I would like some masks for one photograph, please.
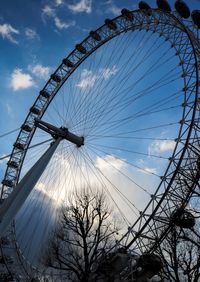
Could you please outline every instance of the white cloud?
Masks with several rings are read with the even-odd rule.
[[[35,83],[30,74],[24,73],[23,73],[21,69],[15,69],[11,75],[10,85],[13,90],[16,91],[22,89],[26,89],[31,87],[35,85]]]
[[[109,7],[108,6],[108,11],[114,15],[115,16],[117,16],[121,14],[121,9],[115,5],[114,4],[112,5]]]
[[[39,39],[39,36],[36,31],[30,28],[26,28],[25,30],[25,34],[27,38],[32,40],[33,39]]]
[[[13,43],[18,44],[18,41],[12,36],[18,34],[19,34],[19,30],[16,29],[9,24],[4,24],[0,25],[0,33],[2,37],[7,39]]]
[[[59,6],[63,4],[65,2],[62,0],[55,0],[56,7],[57,6]]]
[[[121,8],[115,5],[112,0],[109,0],[105,3],[107,6],[106,12],[109,13],[111,13],[115,16],[117,16],[121,14]]]
[[[46,80],[50,75],[51,71],[51,68],[50,67],[46,67],[40,64],[36,64],[35,66],[31,66],[31,64],[28,68],[32,73],[33,74],[37,77],[41,78]]]
[[[118,69],[117,70],[116,66],[111,67],[113,68],[106,68],[102,69],[102,76],[103,76],[105,80],[109,79],[109,78],[117,73]]]
[[[42,9],[42,13],[44,16],[53,17],[55,16],[55,9],[54,9],[48,5],[47,5]]]
[[[7,112],[10,117],[13,117],[13,112],[12,108],[9,103],[7,103],[5,104]]]
[[[144,167],[143,170],[140,170],[141,172],[151,174],[157,174],[157,172],[156,168]]]
[[[176,142],[172,140],[159,140],[161,141],[156,141],[151,144],[148,150],[150,154],[155,152],[156,153],[164,152],[173,150],[175,146]]]
[[[121,171],[127,167],[126,163],[121,159],[119,159],[111,155],[107,155],[104,157],[97,157],[96,162],[96,166],[102,171],[108,171],[110,168],[113,173],[118,173],[118,171]],[[113,168],[116,168],[116,170],[113,170]]]
[[[82,73],[81,74],[81,79],[79,83],[75,85],[78,87],[82,89],[88,89],[94,86],[95,83],[97,78],[97,75],[93,74],[92,71],[88,71],[87,69],[83,69]]]
[[[84,12],[87,13],[91,13],[92,9],[92,0],[80,0],[78,3],[74,4],[69,4],[68,7],[72,12],[76,13],[80,13]]]
[[[75,25],[75,21],[71,21],[67,22],[62,21],[56,14],[56,10],[50,6],[48,5],[46,5],[42,10],[42,16],[44,17],[46,16],[52,19],[53,19],[55,25],[57,29],[61,30],[64,29],[68,29],[70,27]],[[64,2],[61,0],[57,0],[56,3],[57,6],[61,5]]]
[[[103,79],[107,80],[108,79],[112,76],[116,74],[118,70],[117,70],[116,66],[111,67],[113,68],[104,68],[99,70],[96,74],[89,70],[85,69],[82,70],[80,81],[76,86],[82,89],[88,89],[92,88],[97,80],[97,79],[101,79],[103,76]]]
[[[75,21],[65,22],[61,21],[58,17],[55,17],[54,20],[56,27],[61,30],[64,29],[68,29],[70,27],[75,25]]]

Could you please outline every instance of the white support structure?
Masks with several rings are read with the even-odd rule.
[[[47,166],[57,147],[62,139],[63,138],[58,138],[47,150],[40,158],[35,164],[26,174],[16,186],[8,198],[6,198],[0,207],[0,237],[2,237],[6,231],[10,224],[14,219],[27,198],[33,189]]]

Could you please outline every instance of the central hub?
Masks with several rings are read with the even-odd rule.
[[[77,145],[77,147],[82,147],[80,146],[84,145],[84,137],[80,137],[70,132],[67,128],[63,127],[62,127],[58,130],[61,130],[63,132],[63,136],[59,136],[59,137],[63,137],[63,139],[65,139]]]
[[[72,133],[65,127],[61,127],[59,128],[46,122],[42,121],[38,119],[35,119],[35,125],[39,128],[50,134],[54,139],[60,138],[65,139],[77,145],[77,147],[82,147],[80,146],[84,145],[84,137],[80,137]]]

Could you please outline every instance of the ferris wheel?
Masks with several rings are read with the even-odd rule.
[[[38,263],[49,233],[56,224],[58,216],[57,208],[71,190],[79,187],[96,185],[103,188],[116,213],[125,226],[115,247],[120,247],[140,255],[153,253],[174,225],[184,228],[190,228],[194,223],[193,216],[185,209],[200,178],[199,139],[200,128],[199,121],[199,88],[200,44],[199,40],[200,18],[200,11],[196,10],[191,13],[186,4],[179,0],[174,3],[176,11],[172,11],[167,1],[157,0],[157,8],[152,8],[144,1],[140,1],[138,10],[131,11],[123,9],[120,16],[113,19],[106,19],[103,25],[89,34],[69,55],[65,57],[47,82],[30,109],[14,144],[2,184],[0,216],[2,220],[0,227],[1,233],[9,226],[6,233],[2,233],[1,249],[6,271],[18,281],[26,281],[38,277],[59,281],[58,274],[54,275],[49,269],[42,268]],[[20,209],[15,219],[13,214],[16,209]]]

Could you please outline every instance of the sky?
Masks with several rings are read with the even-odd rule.
[[[73,50],[75,45],[84,39],[90,31],[96,29],[104,23],[105,18],[113,18],[120,14],[121,9],[125,7],[131,10],[137,9],[137,1],[125,0],[108,0],[104,1],[86,0],[53,0],[49,1],[43,0],[22,0],[16,1],[9,0],[1,2],[0,23],[0,83],[1,87],[0,98],[0,136],[21,126],[31,106],[50,75],[59,65],[62,59]],[[93,143],[88,152],[87,158],[93,158],[95,154],[95,167],[109,177],[106,182],[109,188],[109,181],[124,188],[127,197],[131,198],[132,194],[129,189],[131,185],[130,178],[134,175],[136,182],[145,185],[154,183],[154,178],[148,178],[148,173],[160,175],[159,169],[163,168],[163,163],[143,158],[132,159],[128,151],[122,153],[113,149],[108,155],[106,147],[113,145],[108,135],[106,142],[100,140],[92,139]],[[113,59],[113,63],[108,66],[101,65],[101,50],[94,58],[95,72],[92,68],[92,64],[86,62],[74,78],[75,82],[74,98],[79,90],[88,99],[88,107],[91,111],[91,118],[94,113],[89,99],[93,97],[89,90],[95,86],[95,90],[99,89],[101,82],[100,77],[103,77],[103,83],[107,83],[108,92],[113,90],[109,83],[110,78],[120,81],[119,69],[124,67],[123,61],[118,63]],[[84,162],[79,155],[77,163],[73,163],[73,156],[76,152],[64,145],[50,166],[51,171],[57,166],[64,167],[71,176],[77,177],[80,184],[82,180],[81,175],[87,167],[87,174],[92,175],[89,182],[93,183],[97,178],[90,167],[85,166]],[[38,193],[46,196],[45,181],[49,184],[52,199],[58,199],[58,194],[64,197],[62,186],[56,193],[53,188],[60,178],[65,178],[64,173],[56,176],[56,180],[52,180],[50,176],[43,176],[38,185],[38,189],[27,204],[32,203],[33,207]],[[174,140],[157,139],[145,144],[149,155],[154,154],[161,155],[168,158],[174,147]],[[10,154],[17,132],[10,135],[0,138],[0,156]],[[160,120],[153,118],[149,119],[150,125],[158,125],[159,121],[163,123],[177,121],[176,110],[172,110],[171,115],[161,113],[157,116]],[[174,137],[174,132],[169,133],[166,127],[154,132],[155,136],[159,136],[160,139]],[[135,79],[140,78],[141,72],[145,72],[152,63],[150,59],[154,59],[154,54],[140,70],[135,73]],[[29,157],[29,162],[25,160],[25,166],[29,168],[37,156],[37,149]],[[200,8],[200,0],[192,0],[188,1],[191,10]],[[139,123],[130,128],[133,130],[146,127],[146,119],[141,119]],[[141,207],[146,205],[141,202],[144,198],[143,194],[135,193],[135,201],[142,203]],[[144,152],[143,143],[134,143],[135,150]],[[6,161],[0,161],[0,176],[3,177],[3,172],[6,166]],[[58,122],[59,117],[52,107],[50,113],[56,116],[54,121]],[[41,136],[39,131],[36,141],[45,140],[46,136]],[[146,100],[136,103],[136,109],[143,109],[141,105]],[[131,47],[126,49],[127,57],[131,58]],[[160,100],[158,92],[150,103]],[[148,2],[152,7],[156,7],[156,1],[150,0]],[[135,160],[136,171],[128,164]],[[156,79],[158,73],[152,70],[152,78]],[[112,48],[105,59],[108,63],[108,58],[112,56]],[[124,144],[122,140],[115,145],[122,148]],[[72,159],[68,158],[67,149],[71,150]],[[168,69],[172,68],[171,63],[164,61]],[[137,42],[142,45],[142,32]],[[73,174],[72,170],[78,164],[79,169]],[[127,149],[132,147],[131,141],[127,141]],[[135,53],[140,51],[136,43],[134,49]],[[100,143],[104,145],[99,152],[97,149]],[[112,114],[108,110],[106,114],[112,119]],[[119,170],[128,176],[118,175]],[[58,97],[57,104],[61,105],[61,98]],[[131,37],[125,35],[128,44]],[[148,73],[146,73],[147,79],[145,83],[149,84]],[[167,48],[169,58],[173,55]],[[101,106],[103,100],[96,100]],[[169,90],[175,89],[174,83]],[[165,74],[164,69],[158,75]],[[125,49],[126,46],[124,42],[121,46]],[[123,129],[128,133],[128,126]],[[48,197],[44,197],[44,201],[48,201]],[[151,41],[150,47],[154,39],[153,35]],[[131,106],[126,109],[131,112]],[[87,109],[81,111],[87,114]],[[22,225],[18,230],[24,230]],[[52,117],[46,116],[47,121]],[[140,91],[136,84],[136,91]],[[172,102],[169,102],[168,106],[172,106]],[[71,182],[68,187],[73,188]],[[173,6],[174,0],[169,3]],[[161,53],[166,51],[160,48]],[[173,69],[171,74],[176,74]],[[146,137],[152,137],[148,133]],[[127,86],[131,85],[132,79]],[[121,44],[120,40],[115,42]],[[142,57],[142,52],[138,58]],[[128,213],[128,209],[123,211]],[[70,169],[70,160],[72,164]],[[32,211],[29,210],[31,216]]]
[[[0,98],[0,135],[20,127],[30,107],[37,96],[40,89],[44,86],[45,82],[49,76],[57,67],[60,63],[61,59],[73,49],[76,43],[82,40],[87,35],[90,30],[94,29],[103,24],[105,18],[112,18],[120,14],[121,9],[125,7],[131,10],[136,9],[138,1],[132,0],[119,1],[109,0],[103,1],[82,0],[78,1],[62,0],[54,0],[48,1],[44,0],[30,1],[23,0],[17,1],[7,0],[9,1],[1,1],[0,24],[0,47],[1,51],[0,58],[1,63],[0,74],[0,81],[1,87]],[[17,133],[13,134],[0,139],[0,156],[4,156],[10,152]],[[189,5],[191,9],[197,9],[200,5],[200,0],[190,0]],[[150,0],[148,2],[152,7],[156,7],[156,1]],[[174,1],[169,1],[173,7]],[[2,174],[2,166],[0,169]]]

